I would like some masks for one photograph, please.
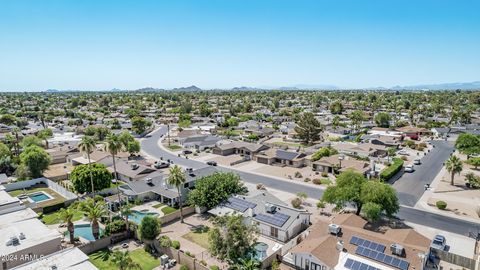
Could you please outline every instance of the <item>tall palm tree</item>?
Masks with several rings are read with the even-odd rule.
[[[99,239],[100,233],[99,228],[99,224],[98,220],[103,216],[107,216],[108,212],[106,205],[104,201],[96,202],[94,202],[94,199],[90,198],[86,200],[81,204],[81,210],[85,213],[87,217],[91,222],[92,229],[92,233],[95,239]]]
[[[178,200],[180,211],[181,223],[183,223],[182,201],[182,198],[181,189],[186,180],[186,176],[184,172],[180,166],[176,165],[169,169],[169,175],[167,179],[167,183],[170,185],[176,186],[178,194]]]
[[[118,136],[114,134],[109,134],[106,139],[104,146],[106,151],[110,153],[112,156],[114,172],[114,177],[118,196],[119,204],[121,204],[120,192],[118,182],[118,178],[116,166],[116,161],[115,157],[123,148],[124,147]]]
[[[19,156],[19,135],[20,129],[18,127],[14,127],[12,131],[13,135],[14,133],[15,141],[15,145],[14,143],[15,148],[16,156]]]
[[[240,258],[238,263],[235,268],[239,270],[259,270],[261,266],[260,262],[257,260],[251,258],[249,259]]]
[[[460,173],[463,169],[463,164],[461,160],[457,156],[453,155],[447,160],[445,166],[447,170],[451,175],[451,185],[454,185],[454,178],[455,174],[460,174]]]
[[[92,153],[96,146],[96,142],[94,138],[89,136],[84,136],[81,141],[78,145],[79,150],[82,152],[86,153],[88,161],[89,172],[90,176],[91,185],[92,193],[92,197],[94,197],[95,193],[94,187],[93,176],[92,172],[91,165],[90,153]]]
[[[136,269],[141,269],[140,265],[132,260],[128,251],[124,252],[123,252],[119,250],[114,251],[114,252],[112,256],[112,262],[115,263],[119,270]]]
[[[121,206],[120,209],[121,215],[124,217],[125,221],[126,229],[128,234],[130,232],[129,223],[129,215],[131,215],[132,214],[131,205],[127,203],[127,204]]]
[[[59,216],[61,220],[67,224],[68,232],[69,230],[70,243],[74,244],[74,225],[72,221],[74,216],[74,212],[72,208],[62,208],[59,212]]]

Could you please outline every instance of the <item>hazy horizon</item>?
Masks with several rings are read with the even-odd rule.
[[[233,87],[293,87],[297,85],[330,85],[346,89],[474,82],[480,81],[480,51],[477,47],[480,42],[480,2],[468,1],[376,1],[372,0],[354,1],[233,0],[229,1],[202,0],[154,1],[52,1],[17,0],[0,2],[0,32],[2,39],[0,46],[0,91],[43,91],[48,89],[83,90],[137,89],[147,87],[170,89],[195,85],[203,89],[229,89]]]

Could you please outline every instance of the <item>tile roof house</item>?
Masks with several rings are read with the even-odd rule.
[[[271,194],[265,191],[257,191],[247,196],[239,195],[233,196],[216,207],[207,212],[217,216],[236,214],[242,215],[246,221],[244,223],[257,226],[258,232],[264,236],[280,242],[287,242],[303,231],[309,226],[311,213],[305,210],[296,209],[289,206],[278,198]]]
[[[377,145],[370,143],[362,143],[358,144],[350,143],[340,143],[333,145],[333,148],[337,150],[339,153],[363,157],[369,157],[386,156],[388,147],[381,145]]]
[[[419,254],[423,254],[428,257],[429,249],[431,241],[427,238],[412,229],[389,229],[383,233],[364,229],[367,222],[360,217],[353,214],[339,214],[333,219],[333,223],[341,228],[341,233],[336,235],[330,233],[330,223],[321,221],[311,226],[308,230],[308,234],[302,242],[290,250],[284,258],[284,262],[296,269],[310,269],[315,270],[328,269],[355,269],[354,264],[360,269],[375,270],[381,269],[390,270],[406,270],[423,269],[425,262]]]
[[[128,162],[119,158],[116,158],[116,171],[118,176],[118,180],[124,181],[128,180],[132,181],[137,180],[147,175],[156,171],[156,169],[152,167],[132,161]],[[104,164],[110,172],[114,173],[113,159],[109,156],[98,161],[97,163]]]
[[[241,141],[233,141],[233,142],[225,144],[218,145],[212,149],[212,153],[219,155],[225,156],[233,154],[237,154],[248,157],[253,160],[253,156],[261,151],[269,149],[269,147],[265,145],[261,144],[250,143]]]
[[[299,168],[305,166],[305,154],[303,153],[288,151],[274,148],[270,148],[270,149],[262,151],[256,154],[254,158],[257,162],[270,165],[274,165],[287,166]]]
[[[179,140],[179,144],[184,147],[187,148],[191,148],[202,151],[208,148],[212,148],[215,147],[217,142],[221,140],[219,137],[210,135],[194,135],[196,136],[192,136],[182,139],[184,140]]]
[[[369,163],[362,161],[357,160],[351,157],[346,156],[339,154],[334,155],[327,157],[323,157],[316,161],[312,162],[312,167],[314,171],[318,171],[323,172],[332,173],[336,171],[343,172],[348,170],[352,170],[360,173],[365,174],[369,173],[371,169]]]

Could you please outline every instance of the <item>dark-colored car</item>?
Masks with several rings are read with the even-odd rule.
[[[190,150],[184,150],[183,153],[185,155],[194,153]]]
[[[215,161],[209,161],[205,164],[212,166],[217,166],[217,162]]]

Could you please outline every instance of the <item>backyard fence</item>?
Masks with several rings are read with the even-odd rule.
[[[431,252],[437,257],[441,260],[456,265],[460,266],[466,269],[475,270],[477,266],[477,264],[476,260],[459,255],[455,254],[442,250],[435,249],[431,248]]]
[[[95,241],[92,241],[88,243],[81,245],[77,247],[84,253],[88,255],[95,252],[99,250],[107,248],[109,245],[117,243],[127,239],[131,237],[126,233],[124,232],[120,232],[122,233],[112,234],[112,235],[101,238]]]
[[[68,200],[76,200],[77,196],[73,193],[67,190],[58,184],[46,178],[42,177],[43,178],[38,178],[30,180],[20,181],[15,182],[5,185],[5,189],[7,192],[9,191],[29,188],[36,185],[40,184],[44,184],[49,188],[61,195]]]
[[[160,241],[156,240],[153,243],[155,248],[161,253],[169,256],[169,258],[174,259],[178,262],[176,263],[179,264],[186,266],[190,270],[208,270],[210,269],[206,266],[200,263],[197,259],[187,255],[181,250],[177,250],[171,247],[161,247],[159,242]]]
[[[166,224],[176,220],[180,218],[180,212],[179,210],[172,213],[165,215],[160,218],[162,223],[162,224]],[[185,217],[194,213],[195,213],[195,207],[186,207],[181,209],[184,216]]]

